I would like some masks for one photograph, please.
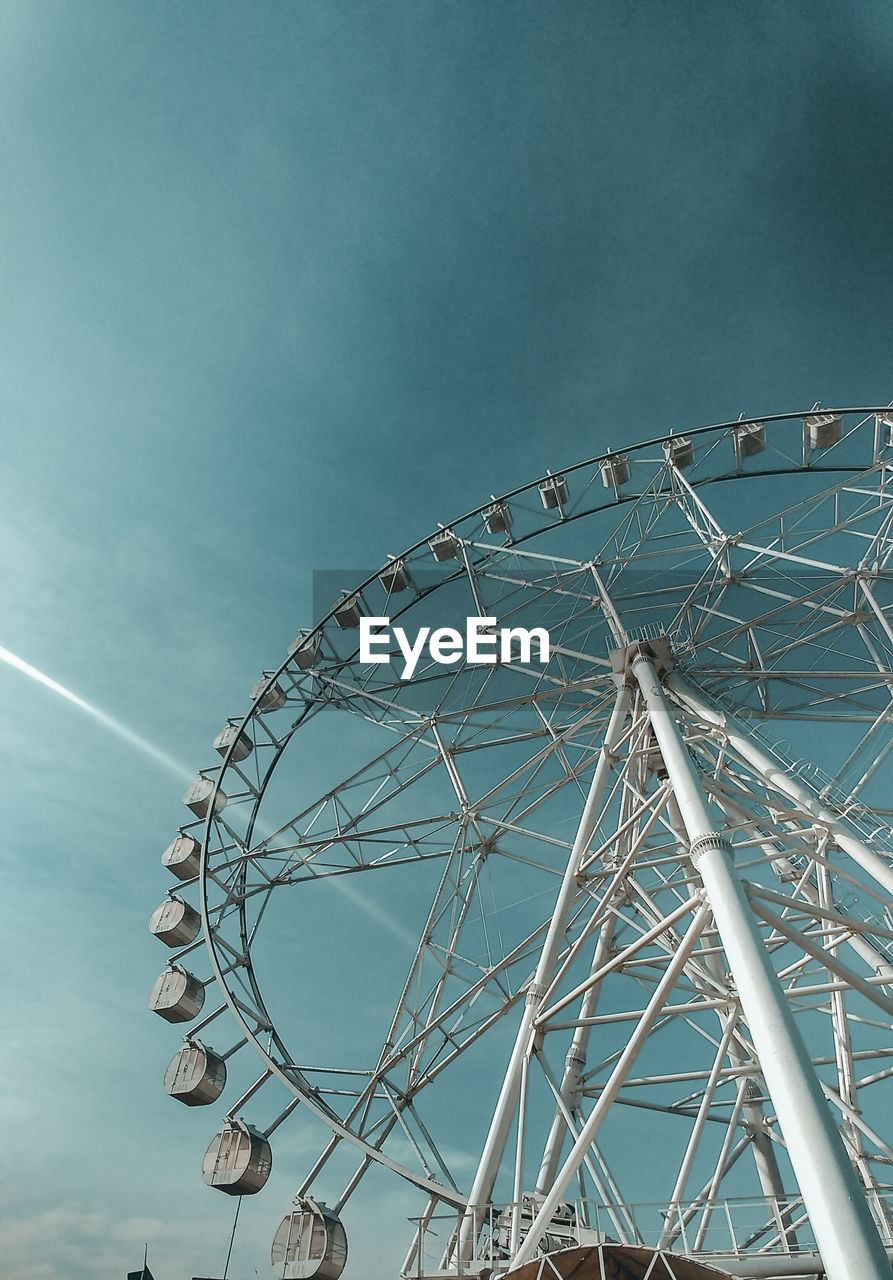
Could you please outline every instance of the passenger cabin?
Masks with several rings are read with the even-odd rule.
[[[608,456],[601,464],[600,470],[604,487],[613,488],[616,492],[630,477],[630,466],[627,456],[622,453],[616,453]]]
[[[752,456],[764,450],[766,445],[765,423],[743,423],[732,428],[736,454],[739,461],[745,457]]]
[[[559,475],[550,475],[538,485],[541,500],[546,510],[561,510],[568,499],[568,488],[564,477]]]
[[[252,688],[249,695],[253,702],[258,700],[258,709],[263,712],[278,710],[286,703],[286,694],[276,681],[270,682],[267,677],[262,677]]]
[[[171,948],[186,946],[194,940],[201,928],[201,916],[191,905],[176,895],[172,895],[157,908],[150,918],[149,927],[150,932]]]
[[[274,1237],[271,1254],[271,1260],[275,1276],[280,1280],[339,1280],[347,1259],[347,1244],[345,1230],[338,1216],[323,1203],[307,1198],[296,1198],[293,1209],[282,1221]]]
[[[226,1064],[223,1059],[199,1041],[188,1041],[174,1056],[165,1071],[163,1082],[164,1089],[172,1097],[188,1106],[199,1106],[211,1104],[217,1100],[225,1087],[227,1076]]]
[[[510,533],[511,523],[507,504],[500,502],[495,502],[483,511],[484,522],[487,532],[493,534]]]
[[[268,1178],[272,1167],[272,1155],[269,1142],[263,1134],[240,1119],[227,1122],[211,1141],[203,1159],[202,1176],[205,1183],[230,1195],[254,1194],[262,1189]]]
[[[214,780],[207,778],[199,778],[188,790],[183,798],[185,804],[199,819],[206,819],[212,807],[215,814],[219,813],[224,807],[227,799],[224,793],[217,789]]]
[[[694,454],[692,440],[686,437],[671,437],[663,442],[663,448],[666,460],[680,470],[684,469],[693,463]]]
[[[362,613],[358,597],[348,592],[343,592],[335,608],[334,615],[337,625],[343,630],[353,629],[359,626]]]
[[[309,630],[301,630],[289,646],[288,652],[300,670],[307,670],[313,666],[319,651],[318,641]]]
[[[379,575],[379,583],[388,594],[393,594],[406,590],[409,584],[409,580],[404,559],[397,559],[391,561]]]
[[[162,854],[162,865],[181,880],[191,880],[199,875],[201,846],[195,838],[187,834],[181,834],[170,843]]]
[[[819,450],[828,448],[839,442],[842,436],[842,421],[840,417],[832,414],[817,414],[807,416],[803,420],[805,443],[808,449]]]
[[[436,561],[441,562],[457,557],[459,553],[459,542],[452,529],[444,529],[429,540],[429,547]]]
[[[171,965],[156,980],[151,989],[148,1001],[150,1009],[164,1019],[173,1023],[188,1021],[197,1016],[203,1006],[205,995],[204,986],[196,977],[178,965]]]
[[[213,742],[213,748],[224,758],[232,746],[231,760],[235,762],[241,762],[249,756],[253,749],[253,743],[245,732],[239,730],[238,726],[229,724],[216,737]]]

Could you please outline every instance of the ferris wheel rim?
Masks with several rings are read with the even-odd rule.
[[[683,430],[684,437],[701,438],[715,436],[739,427],[765,425],[802,419],[816,412],[832,415],[884,413],[890,406],[819,409],[814,405],[810,410],[793,411],[784,414],[760,415]],[[750,472],[732,472],[696,481],[697,487],[706,487],[740,480],[747,481],[796,474],[861,474],[866,467],[846,464],[826,466],[802,463],[780,468],[760,467]],[[434,534],[445,527],[452,528],[481,516],[492,501],[506,502],[523,494],[533,493],[540,484],[556,473],[548,472],[544,476],[520,486],[472,509],[445,526],[441,525],[405,550],[397,559],[401,559],[425,548]],[[640,499],[640,494],[620,496],[562,517],[562,523],[568,524]],[[336,1121],[330,1114],[314,1105],[306,1094],[296,1089],[294,1083],[268,1055],[252,1034],[256,1048],[273,1072],[327,1122],[334,1125]],[[271,762],[258,794],[255,809],[259,808],[266,785],[293,736],[306,718],[306,711],[288,730]],[[561,469],[561,475],[568,475],[596,466],[617,456],[618,451],[609,450]],[[634,455],[680,437],[672,433],[623,447],[623,454]],[[233,1013],[250,1036],[250,1030],[238,1010],[238,1004],[229,1001],[229,991],[215,950],[212,959],[222,989]],[[556,525],[545,523],[507,544],[513,547],[535,538]],[[334,620],[334,607],[313,627],[306,632],[308,638],[318,635]],[[352,590],[352,594],[358,595],[377,580],[381,569],[371,574]],[[259,1006],[265,1010],[262,993],[250,964],[247,969]],[[404,608],[411,608],[418,598],[433,594],[444,584],[439,583],[422,591]],[[219,786],[230,763],[232,748],[221,763],[217,772]],[[238,726],[242,730],[249,724],[257,710],[259,697]],[[291,658],[290,654],[272,675],[273,681],[287,669]],[[202,908],[205,913],[205,884],[203,867],[202,878]],[[203,859],[207,840],[207,829],[213,818],[211,809],[206,826],[206,838],[203,842]],[[207,937],[210,951],[214,930],[208,929]],[[268,1030],[279,1040],[271,1018]],[[343,1136],[356,1137],[348,1130],[344,1130]],[[283,1056],[288,1056],[280,1040]],[[456,572],[461,575],[461,566]]]
[[[893,412],[893,401],[891,404],[845,408],[836,407],[803,409],[782,414],[760,415],[684,429],[678,434],[672,431],[616,450],[609,450],[545,474],[501,494],[492,496],[486,501],[432,530],[389,561],[400,560],[425,548],[433,536],[445,529],[451,529],[481,516],[492,503],[506,503],[523,494],[533,493],[539,485],[556,475],[570,475],[611,460],[619,454],[636,454],[682,437],[705,438],[742,427],[801,420],[815,414],[842,416],[857,414],[869,416]],[[863,466],[845,465],[818,466],[802,462],[773,470],[756,469],[750,472],[733,472],[697,481],[697,487],[741,480],[746,481],[764,477],[800,474],[857,474],[868,469]],[[560,523],[567,524],[637,500],[638,495],[626,495],[562,518]],[[387,562],[353,587],[351,592],[357,595],[376,582]],[[308,636],[318,633],[335,618],[335,605],[313,627],[307,629]],[[533,530],[517,541],[511,540],[505,545],[520,545],[555,525],[555,521]],[[269,675],[273,680],[286,669],[290,660],[291,654]],[[242,720],[242,728],[249,721],[257,706],[258,698]],[[228,756],[222,766],[228,764]]]
[[[212,806],[208,814],[202,846],[202,869],[200,879],[200,895],[208,949],[219,985],[232,1012],[267,1064],[289,1089],[297,1093],[294,1082],[269,1055],[265,1054],[256,1034],[252,1033],[229,990],[215,945],[215,934],[209,918],[206,894],[206,857],[214,811]],[[454,1189],[414,1173],[364,1141],[346,1127],[339,1127],[339,1120],[314,1101],[310,1092],[300,1094],[305,1104],[336,1132],[347,1138],[374,1160],[388,1167],[445,1202],[461,1208],[468,1199]],[[804,465],[774,470],[756,470],[750,473],[722,475],[699,481],[698,485],[712,485],[735,479],[753,480],[764,477],[800,473],[822,474],[861,473],[865,467]],[[685,431],[685,435],[698,437],[731,429],[737,426],[790,420],[804,417],[803,412],[748,419]],[[256,797],[255,812],[259,809],[269,780],[289,742],[306,718],[306,711],[281,740]],[[569,515],[566,523],[636,500],[641,495],[630,495]],[[582,468],[594,466],[617,455],[609,452],[564,469],[563,474],[572,474]],[[662,444],[673,436],[664,436],[624,449],[625,453],[631,454]],[[504,495],[495,501],[507,501],[521,494],[533,492],[541,481],[534,481]],[[217,770],[217,790],[231,764],[234,749],[232,745]],[[888,411],[888,405],[875,408],[848,410],[822,410],[823,413],[882,413]],[[246,968],[262,1011],[267,1010],[251,964]],[[452,528],[481,515],[489,504],[485,503],[452,523]],[[334,608],[307,634],[318,635],[334,620]],[[243,731],[257,713],[261,695],[257,696],[251,709],[238,725]],[[407,557],[425,548],[428,539],[422,539],[402,554]],[[369,577],[355,589],[357,594],[377,580],[380,570]],[[545,524],[524,535],[524,542],[556,524]],[[269,1028],[281,1049],[283,1058],[288,1056],[271,1019]],[[292,657],[291,653],[273,675],[273,681],[287,669]],[[424,594],[438,590],[439,584]]]

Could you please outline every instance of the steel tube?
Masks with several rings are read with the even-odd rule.
[[[643,1044],[648,1037],[672,989],[685,967],[704,926],[708,914],[706,904],[696,909],[692,923],[671,959],[639,1023],[631,1035],[593,1109],[582,1128],[564,1164],[558,1173],[534,1220],[524,1241],[513,1260],[512,1267],[518,1267],[531,1260],[553,1216],[583,1160]]]
[[[578,1105],[582,1068],[585,1063],[591,1024],[587,1023],[575,1029],[571,1047],[567,1055],[560,1091],[560,1098],[566,1107],[569,1116]],[[569,1129],[561,1104],[559,1104],[545,1146],[536,1188],[539,1193],[546,1193],[553,1181],[565,1136]],[[613,916],[609,916],[602,924],[590,972],[595,973],[603,966],[611,948],[616,925]],[[586,1018],[594,1014],[600,987],[594,983],[583,995],[580,1016]]]
[[[691,857],[702,880],[738,991],[747,1021],[829,1280],[891,1280],[891,1268],[859,1183],[832,1118],[813,1067],[753,917],[748,901],[733,866],[731,848],[724,836],[714,829],[697,774],[649,656],[639,651],[631,666],[644,696],[654,731],[677,799],[691,847]]]

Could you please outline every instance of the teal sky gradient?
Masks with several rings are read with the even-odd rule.
[[[893,396],[890,302],[893,279],[893,16],[884,3],[492,0],[207,3],[4,0],[0,5],[0,599],[0,644],[192,771],[212,763],[211,740],[312,612],[312,571],[378,563],[489,496],[589,455],[680,427],[824,404],[886,404]],[[0,663],[4,989],[0,1004],[3,1199],[0,1250],[8,1280],[117,1277],[140,1264],[145,1239],[156,1280],[222,1274],[233,1204],[202,1186],[198,1165],[218,1119],[177,1106],[161,1090],[161,1076],[180,1036],[145,1010],[146,992],[166,958],[145,925],[168,885],[157,860],[183,818],[180,783],[164,765],[19,669]],[[245,1203],[230,1276],[268,1276],[268,1243],[302,1169],[303,1118],[278,1135],[274,1178],[264,1196]],[[389,1280],[407,1245],[380,1225],[415,1208],[401,1189],[378,1175],[354,1211],[352,1238],[378,1239],[379,1257],[355,1258],[344,1279]],[[316,975],[349,1004],[345,968],[335,960]]]

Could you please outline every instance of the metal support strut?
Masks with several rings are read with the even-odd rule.
[[[629,688],[622,684],[618,687],[615,703],[559,891],[550,925],[529,990],[520,1026],[468,1201],[468,1212],[461,1226],[459,1245],[460,1257],[465,1261],[472,1257],[478,1228],[490,1199],[520,1092],[523,1065],[530,1051],[534,1035],[534,1024],[544,992],[552,978],[559,955],[572,902],[577,889],[576,878],[580,863],[591,841],[603,795],[612,766],[612,750],[629,713],[631,697]]]
[[[812,1064],[753,917],[744,889],[733,867],[731,847],[724,835],[714,829],[697,773],[668,704],[649,653],[639,650],[632,659],[632,672],[640,686],[688,836],[691,859],[701,879],[724,948],[799,1186],[808,1212],[828,1280],[890,1280],[892,1270],[858,1181],[830,1113]]]

